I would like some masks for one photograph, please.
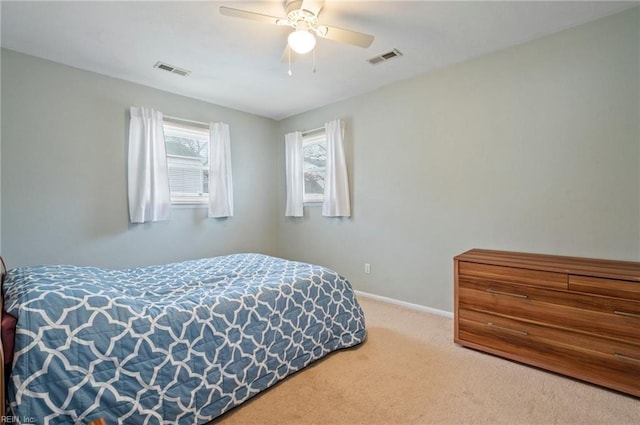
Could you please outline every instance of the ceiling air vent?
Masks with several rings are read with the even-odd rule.
[[[402,54],[399,50],[395,49],[394,49],[390,51],[374,57],[368,60],[370,64],[374,65],[402,56]]]
[[[191,72],[190,70],[185,69],[177,67],[159,61],[153,66],[156,68],[170,72],[184,77],[188,76]]]

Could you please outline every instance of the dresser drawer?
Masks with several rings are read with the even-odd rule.
[[[487,313],[463,309],[459,310],[459,343],[473,347],[479,346],[495,354],[537,366],[541,366],[557,372],[567,374],[634,394],[640,396],[640,345],[593,336],[586,336],[582,334],[507,318]]]
[[[568,329],[636,342],[640,341],[640,303],[601,296],[577,294],[551,290],[470,279],[459,276],[458,301],[460,308],[489,312],[514,318],[518,318],[534,323],[548,324],[558,328]]]
[[[640,301],[640,282],[614,279],[608,279],[596,277],[574,275],[570,275],[568,284],[569,290],[574,291],[609,296],[613,297],[624,298]]]
[[[461,277],[466,276],[497,282],[531,285],[541,287],[560,289],[567,290],[567,274],[561,273],[502,266],[482,264],[469,262],[460,262],[458,266],[458,272]]]

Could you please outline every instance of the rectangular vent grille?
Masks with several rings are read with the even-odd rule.
[[[184,77],[188,76],[191,72],[190,70],[185,69],[181,68],[158,61],[154,66],[156,68],[170,72]]]
[[[390,51],[374,57],[368,60],[370,64],[374,65],[402,56],[402,54],[399,50],[395,49],[394,49]]]

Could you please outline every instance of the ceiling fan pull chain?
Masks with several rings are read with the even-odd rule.
[[[291,76],[292,76],[291,65],[291,48],[289,47],[287,47],[288,55],[288,75]]]

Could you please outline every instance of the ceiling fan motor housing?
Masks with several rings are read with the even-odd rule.
[[[313,11],[302,8],[303,0],[287,0],[285,5],[286,15],[289,22],[295,25],[297,22],[302,21],[306,22],[311,27],[317,25],[317,16]]]

